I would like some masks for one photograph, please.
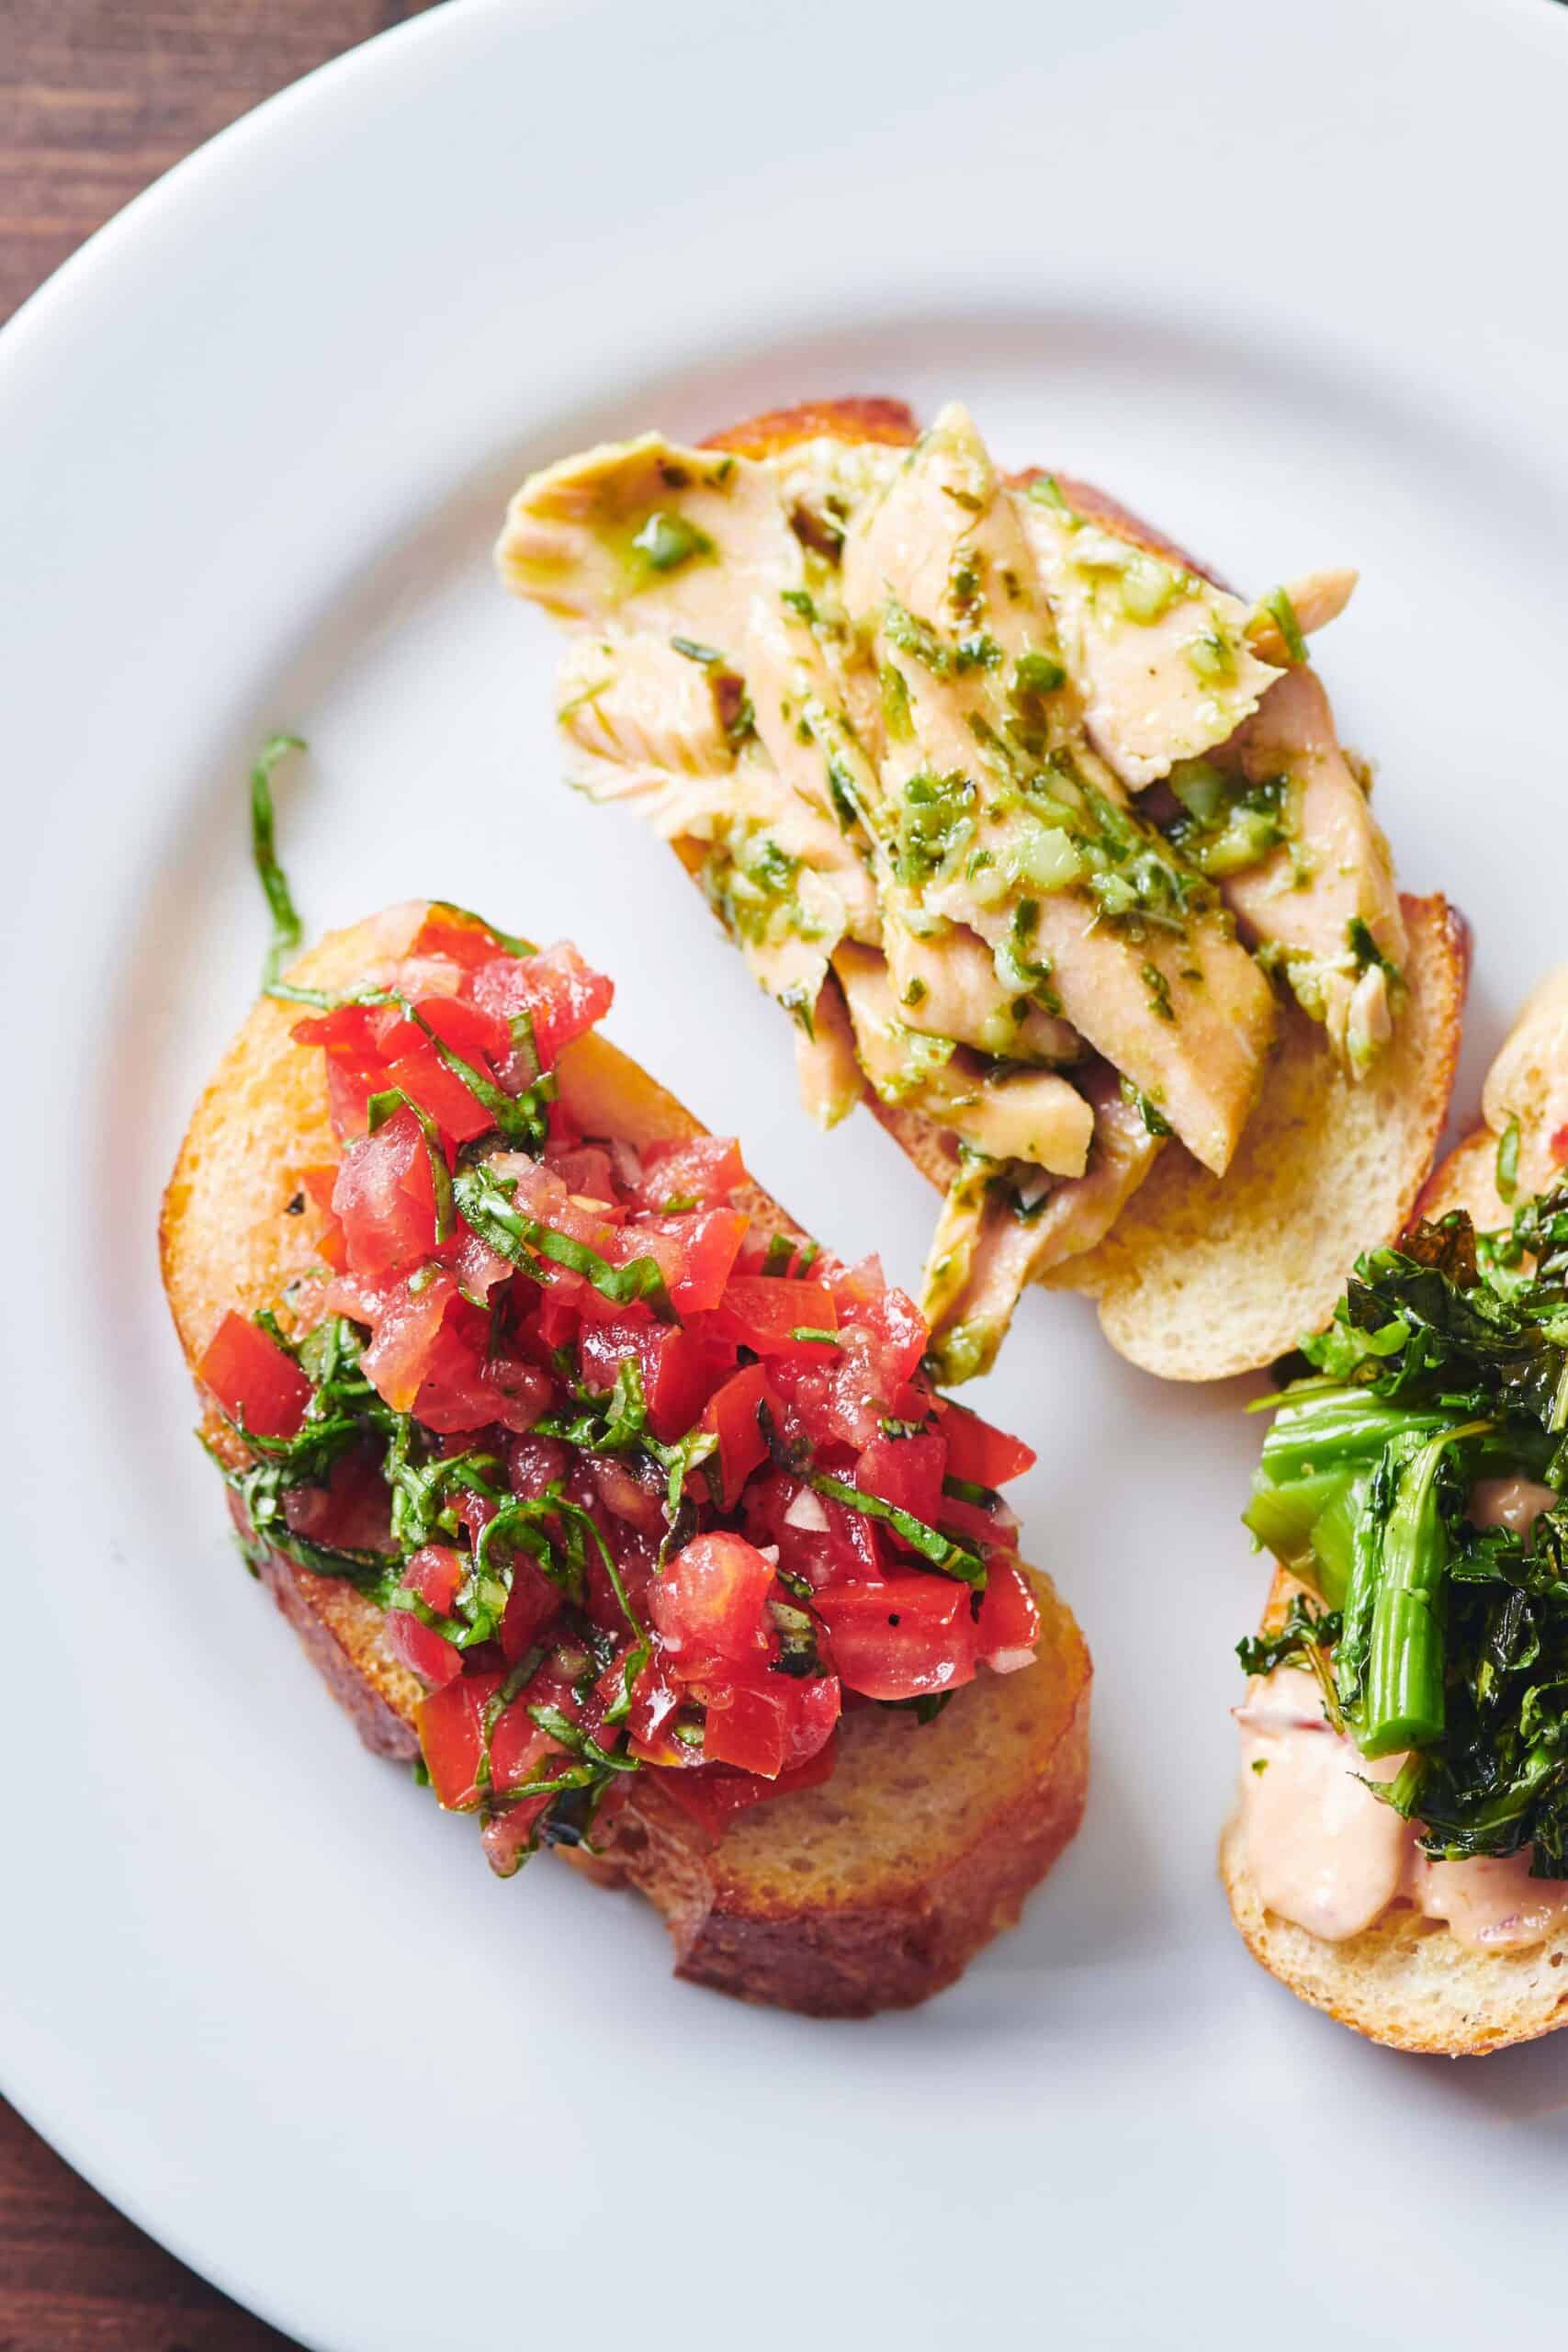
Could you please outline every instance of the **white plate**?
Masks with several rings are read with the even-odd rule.
[[[264,924],[243,848],[242,776],[257,738],[288,723],[314,747],[283,793],[284,848],[313,923],[435,888],[533,930],[571,932],[621,979],[613,1032],[714,1124],[739,1126],[759,1174],[835,1244],[914,1277],[931,1204],[869,1120],[825,1143],[791,1106],[787,1037],[649,838],[562,792],[547,721],[546,627],[494,589],[486,553],[505,492],[531,462],[655,418],[680,433],[814,392],[964,393],[1005,458],[1060,460],[1107,483],[1245,581],[1350,559],[1365,583],[1324,657],[1351,735],[1381,759],[1380,802],[1411,885],[1451,888],[1480,942],[1463,1101],[1522,989],[1563,946],[1564,330],[1558,162],[1568,87],[1568,19],[1540,1],[1199,5],[811,0],[738,15],[709,0],[560,11],[467,0],[311,78],[184,165],[71,265],[0,343],[7,819],[6,1279],[6,2078],[19,2104],[111,2198],[221,2284],[316,2346],[396,2348],[733,2330],[753,2347],[1042,2340],[1109,2346],[1507,2341],[1541,2313],[1560,2216],[1568,2045],[1454,2071],[1372,2052],[1293,2003],[1254,1969],[1228,1928],[1212,1856],[1233,1772],[1234,1643],[1263,1582],[1235,1522],[1255,1439],[1228,1394],[1164,1392],[1118,1364],[1074,1303],[1032,1300],[986,1403],[1042,1449],[1023,1499],[1033,1546],[1079,1608],[1098,1656],[1096,1781],[1084,1835],[1011,1935],[928,2009],[846,2029],[748,2011],[673,1984],[655,1918],[547,1865],[497,1885],[468,1832],[357,1746],[233,1559],[155,1280],[156,1196],[197,1084],[252,991]]]

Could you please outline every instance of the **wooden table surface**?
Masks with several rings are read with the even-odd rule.
[[[0,316],[3,320],[99,225],[186,153],[254,105],[325,61],[421,9],[423,0],[0,0]],[[0,2101],[0,2352],[288,2352],[287,2339],[234,2306],[158,2247],[96,2195]]]

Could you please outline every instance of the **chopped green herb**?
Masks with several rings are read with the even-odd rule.
[[[1275,588],[1260,600],[1258,609],[1274,621],[1284,646],[1288,663],[1292,666],[1303,665],[1308,658],[1305,642],[1294,607],[1283,585]]]
[[[650,514],[630,542],[649,571],[659,574],[667,574],[697,557],[709,558],[716,552],[713,541],[681,514],[659,509]]]
[[[286,960],[299,948],[302,932],[287,877],[276,854],[271,779],[280,763],[289,752],[307,749],[301,738],[281,733],[272,736],[263,747],[251,772],[250,789],[253,860],[272,916],[272,936],[263,965],[263,991],[270,989],[276,981]]]

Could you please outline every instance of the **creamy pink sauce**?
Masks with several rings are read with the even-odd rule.
[[[1521,1949],[1540,1942],[1568,1923],[1568,1882],[1531,1879],[1529,1851],[1503,1860],[1433,1860],[1417,1849],[1418,1824],[1406,1824],[1364,1783],[1392,1781],[1404,1758],[1367,1759],[1326,1722],[1318,1681],[1307,1669],[1292,1666],[1253,1682],[1235,1717],[1241,1733],[1241,1814],[1249,1872],[1265,1906],[1329,1942],[1352,1939],[1400,1902],[1445,1925],[1461,1944],[1479,1950]],[[1552,1490],[1518,1478],[1477,1482],[1469,1498],[1469,1516],[1475,1525],[1506,1525],[1527,1535],[1540,1513],[1558,1499]]]

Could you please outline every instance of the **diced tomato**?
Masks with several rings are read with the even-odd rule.
[[[698,1421],[714,1380],[710,1356],[699,1338],[682,1327],[629,1319],[587,1325],[582,1330],[579,1352],[580,1374],[584,1386],[602,1394],[613,1389],[620,1363],[627,1357],[635,1358],[639,1370],[651,1428],[661,1442],[673,1443]]]
[[[337,1172],[335,1165],[307,1168],[299,1172],[299,1189],[321,1213],[323,1222],[316,1246],[321,1258],[336,1272],[346,1266],[346,1252],[341,1226],[333,1210],[332,1198]]]
[[[744,1670],[705,1681],[698,1693],[706,1706],[703,1753],[709,1763],[722,1763],[772,1781],[792,1766],[808,1760],[822,1749],[836,1727],[840,1709],[840,1684],[833,1675],[799,1679],[778,1672]]]
[[[512,1264],[491,1248],[459,1218],[455,1235],[443,1249],[443,1255],[451,1267],[463,1295],[475,1304],[488,1306],[491,1293],[512,1276]]]
[[[729,1138],[699,1134],[684,1139],[656,1142],[643,1148],[641,1174],[633,1193],[637,1207],[667,1215],[728,1201],[731,1193],[747,1179],[738,1143]]]
[[[766,1458],[768,1450],[761,1421],[761,1411],[770,1396],[765,1367],[760,1363],[739,1369],[710,1398],[703,1415],[703,1425],[717,1436],[723,1506],[733,1510],[749,1478]]]
[[[348,1145],[334,1184],[332,1207],[343,1225],[348,1264],[354,1272],[376,1281],[412,1267],[432,1256],[436,1245],[434,1179],[424,1136],[412,1112],[403,1106],[374,1134]]]
[[[561,1594],[527,1554],[520,1552],[513,1555],[511,1587],[499,1631],[501,1648],[509,1665],[516,1665],[558,1611],[561,1604]]]
[[[608,1011],[614,997],[614,983],[589,967],[570,943],[561,941],[542,953],[524,958],[495,956],[474,974],[473,994],[476,1004],[507,1023],[524,1013],[529,1017],[541,1068],[551,1069],[565,1044],[592,1028]]]
[[[456,1297],[456,1285],[450,1273],[423,1267],[414,1275],[380,1287],[372,1314],[349,1306],[344,1310],[373,1324],[373,1337],[362,1358],[362,1367],[385,1401],[400,1411],[412,1411],[439,1338],[447,1308]],[[337,1284],[328,1298],[342,1298],[345,1285]]]
[[[673,1725],[685,1701],[664,1659],[656,1654],[637,1677],[632,1690],[627,1727],[629,1749],[637,1758],[674,1772],[694,1770],[703,1763],[701,1747],[690,1746],[673,1736]]]
[[[438,1802],[447,1809],[472,1809],[480,1800],[476,1777],[482,1751],[484,1713],[500,1690],[502,1678],[497,1671],[464,1673],[427,1696],[417,1711],[418,1729],[425,1761]],[[501,1795],[539,1774],[548,1756],[563,1752],[558,1742],[535,1724],[528,1706],[544,1701],[571,1710],[571,1691],[547,1674],[540,1674],[513,1701],[495,1724],[491,1745],[491,1792]]]
[[[513,1440],[507,1449],[508,1474],[512,1493],[523,1498],[537,1499],[550,1485],[565,1478],[572,1464],[568,1448],[558,1439],[525,1434]]]
[[[619,1236],[613,1254],[615,1262],[624,1264],[643,1254],[654,1255],[663,1270],[671,1302],[681,1314],[687,1315],[718,1306],[749,1227],[749,1220],[742,1213],[711,1206],[690,1215],[649,1220],[638,1216]]]
[[[587,1198],[618,1211],[621,1201],[610,1154],[601,1146],[582,1144],[547,1145],[544,1157],[546,1166],[559,1177],[569,1194]]]
[[[408,951],[411,958],[441,957],[448,959],[468,972],[493,959],[500,951],[500,944],[491,931],[479,919],[468,916],[464,910],[434,906],[427,913]]]
[[[501,1715],[492,1734],[491,1757],[492,1790],[501,1794],[541,1775],[547,1758],[567,1752],[558,1739],[536,1724],[528,1712],[530,1705],[547,1702],[570,1713],[576,1713],[570,1692],[547,1677],[536,1677]]]
[[[462,1672],[462,1657],[456,1646],[434,1629],[424,1624],[412,1611],[394,1605],[386,1611],[385,1625],[388,1645],[396,1657],[432,1688],[444,1687]]]
[[[1551,1136],[1549,1148],[1551,1159],[1558,1166],[1568,1164],[1568,1123],[1555,1130]]]
[[[493,1116],[481,1106],[465,1081],[447,1068],[427,1040],[376,1072],[372,1091],[397,1089],[425,1111],[446,1135],[461,1143],[486,1133],[494,1124]]]
[[[819,1497],[828,1521],[827,1552],[834,1565],[831,1581],[878,1582],[885,1576],[886,1566],[882,1528],[865,1513],[828,1495]]]
[[[832,1775],[837,1762],[838,1738],[832,1735],[814,1757],[782,1772],[776,1780],[722,1770],[661,1773],[654,1784],[716,1841],[736,1815],[761,1802],[787,1795],[826,1782]]]
[[[312,1392],[310,1384],[292,1359],[260,1326],[231,1311],[225,1315],[201,1359],[197,1375],[231,1418],[265,1437],[288,1437],[299,1431]]]
[[[326,1064],[326,1081],[330,1116],[334,1133],[345,1142],[367,1134],[369,1098],[377,1089],[377,1081],[330,1056]]]
[[[968,1587],[935,1574],[913,1573],[878,1584],[833,1586],[817,1593],[813,1605],[828,1631],[833,1664],[845,1686],[874,1699],[894,1700],[933,1693],[972,1679],[975,1671],[976,1645]]]
[[[840,1313],[841,1323],[867,1335],[883,1396],[890,1399],[897,1386],[915,1374],[931,1340],[929,1327],[915,1303],[901,1290],[891,1286],[861,1306]]]
[[[943,1437],[932,1431],[902,1438],[875,1437],[860,1455],[854,1481],[861,1491],[876,1497],[930,1524],[936,1525],[942,1509],[942,1487],[947,1450]]]
[[[461,1433],[494,1423],[525,1434],[548,1405],[554,1391],[547,1374],[505,1349],[486,1353],[483,1327],[473,1329],[477,1317],[460,1307],[436,1331],[425,1357],[413,1408],[417,1419],[440,1434]]]
[[[676,1660],[740,1660],[765,1654],[764,1604],[776,1572],[755,1547],[736,1533],[720,1531],[697,1536],[671,1559],[650,1590],[651,1619],[668,1650]]]
[[[1025,1576],[1015,1561],[993,1560],[988,1568],[986,1592],[982,1598],[976,1631],[976,1654],[997,1672],[1010,1672],[1032,1662],[1041,1634],[1040,1610]]]
[[[994,1488],[1028,1471],[1037,1459],[1034,1451],[1020,1440],[998,1429],[971,1409],[947,1399],[940,1425],[948,1448],[947,1473],[952,1476]]]
[[[649,1464],[650,1476],[639,1477],[628,1463],[616,1455],[588,1453],[581,1457],[606,1510],[640,1532],[660,1538],[665,1530],[664,1481],[655,1465]]]
[[[367,1069],[381,1059],[373,1022],[378,1008],[362,1004],[345,1004],[321,1013],[307,1015],[292,1025],[290,1035],[294,1043],[320,1047],[336,1060],[355,1069]]]
[[[731,1278],[713,1316],[714,1329],[762,1355],[800,1355],[804,1351],[822,1359],[827,1350],[796,1340],[794,1333],[802,1329],[837,1331],[840,1317],[832,1292],[825,1284],[786,1277],[736,1275]]]
[[[446,1545],[426,1544],[412,1555],[403,1572],[401,1582],[438,1615],[448,1616],[468,1572],[458,1552]]]
[[[541,1288],[532,1324],[540,1346],[548,1351],[575,1343],[581,1325],[580,1299],[588,1287],[582,1278],[564,1269],[555,1269]]]
[[[478,1804],[479,1793],[474,1782],[482,1750],[484,1711],[500,1689],[502,1678],[498,1672],[464,1674],[430,1694],[417,1709],[417,1725],[425,1763],[437,1801],[446,1809],[468,1809]]]

